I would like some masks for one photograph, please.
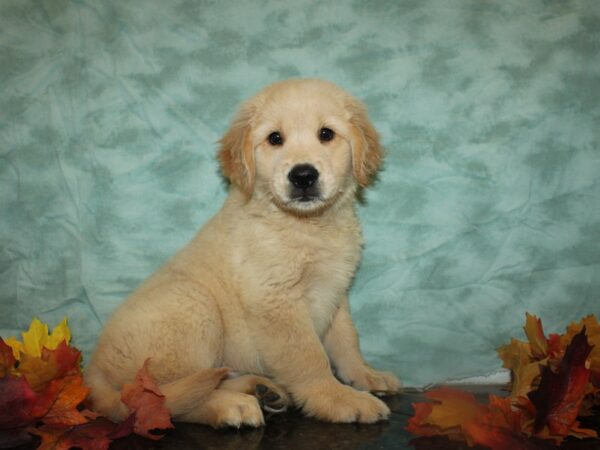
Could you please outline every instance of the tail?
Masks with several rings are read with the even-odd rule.
[[[213,368],[202,370],[167,384],[158,386],[165,397],[167,407],[170,411],[173,418],[176,418],[191,411],[213,391],[216,389],[223,379],[229,372],[229,368]]]
[[[202,370],[168,383],[159,386],[160,390],[165,397],[166,407],[170,410],[172,418],[176,420],[179,416],[186,414],[204,400],[210,393],[216,389],[222,380],[230,370],[226,368],[212,368]],[[96,412],[109,418],[114,421],[122,421],[130,414],[127,407],[121,400],[121,393],[104,376],[101,371],[93,367],[89,367],[86,371],[86,383],[91,389],[88,399],[91,403],[90,407]]]

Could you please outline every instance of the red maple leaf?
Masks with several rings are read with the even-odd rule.
[[[143,367],[138,371],[134,383],[124,385],[121,392],[121,399],[135,417],[135,422],[134,429],[135,433],[151,439],[160,439],[161,436],[150,434],[150,430],[174,428],[170,418],[170,413],[168,409],[165,405],[165,399],[158,386],[148,371],[149,358],[144,363]]]
[[[493,450],[503,450],[514,448],[529,450],[544,448],[540,443],[531,441],[529,432],[534,412],[528,399],[521,398],[516,401],[509,397],[503,398],[490,394],[487,406],[487,412],[464,425],[464,431],[468,442],[487,447]]]
[[[574,336],[566,351],[557,373],[553,372],[551,368],[542,366],[540,384],[538,389],[527,395],[536,409],[534,432],[539,433],[546,424],[553,435],[567,436],[571,427],[575,422],[586,391],[591,371],[585,365],[592,348],[588,343],[584,327],[581,332]]]
[[[10,374],[15,365],[16,361],[13,354],[12,348],[6,344],[2,338],[0,338],[0,378],[4,377]]]
[[[24,377],[6,376],[0,380],[0,429],[10,429],[25,426],[34,421],[44,416],[51,407],[57,396],[58,386],[48,386],[47,389],[40,393],[33,391]]]
[[[42,358],[48,361],[56,366],[57,376],[62,377],[68,375],[77,374],[81,373],[80,363],[81,359],[81,352],[74,347],[69,346],[66,341],[62,341],[54,350],[50,350],[45,347],[42,352]]]

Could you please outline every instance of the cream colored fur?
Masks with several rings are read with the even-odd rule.
[[[222,141],[219,156],[225,176],[231,181],[229,196],[219,213],[202,228],[193,240],[141,286],[113,313],[104,330],[85,375],[97,411],[120,420],[127,413],[117,394],[123,383],[131,382],[146,358],[151,358],[150,369],[164,393],[174,419],[220,426],[262,425],[265,421],[254,391],[260,383],[312,416],[329,422],[376,422],[390,415],[386,404],[366,391],[397,392],[401,383],[392,374],[375,371],[363,361],[346,296],[360,258],[362,240],[354,205],[358,186],[367,186],[380,165],[381,155],[378,138],[361,104],[336,86],[320,80],[292,80],[271,85],[243,105]],[[290,194],[288,173],[296,164],[312,164],[319,172],[320,198],[309,202],[294,201]],[[319,130],[325,126],[336,132],[333,141],[319,141]],[[275,130],[283,135],[283,145],[273,147],[267,137]],[[254,375],[222,381],[228,369]]]

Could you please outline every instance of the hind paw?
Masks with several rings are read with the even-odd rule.
[[[219,385],[219,389],[231,390],[255,396],[263,410],[272,413],[279,413],[285,411],[291,402],[289,397],[285,390],[266,377],[248,374],[233,378],[226,379]]]

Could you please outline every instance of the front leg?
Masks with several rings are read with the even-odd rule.
[[[401,383],[394,375],[388,372],[380,372],[367,365],[360,352],[358,335],[354,326],[349,310],[348,299],[344,298],[324,339],[324,345],[338,376],[343,382],[351,385],[358,389],[373,392],[377,394],[393,394],[401,391]]]
[[[282,384],[291,395],[296,405],[300,406],[307,415],[330,422],[353,422],[372,423],[388,417],[390,412],[385,404],[369,393],[356,390],[339,382],[333,375],[326,353],[314,329],[306,306],[300,302],[282,301],[277,307],[267,310],[259,307],[253,311],[254,334],[264,367],[273,377],[277,383]]]

